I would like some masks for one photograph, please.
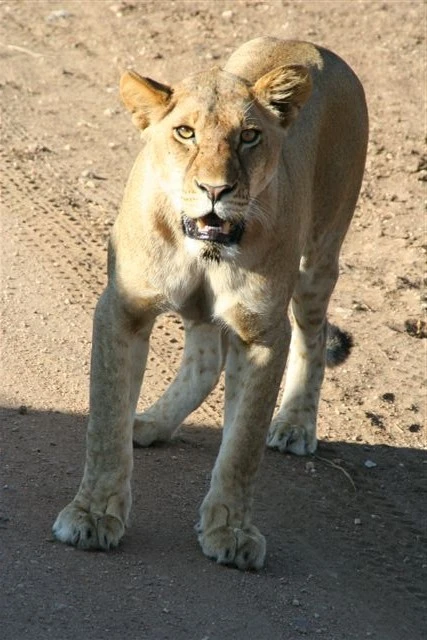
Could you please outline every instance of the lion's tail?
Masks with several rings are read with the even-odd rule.
[[[342,364],[349,356],[353,345],[353,340],[350,334],[341,330],[335,325],[329,323],[328,326],[327,340],[326,355],[326,365],[331,368]]]

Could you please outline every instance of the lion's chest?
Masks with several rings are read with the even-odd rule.
[[[239,270],[235,270],[226,265],[218,266],[213,266],[209,269],[206,269],[197,281],[193,281],[194,287],[174,287],[168,291],[166,304],[169,310],[179,313],[184,319],[196,322],[216,322],[231,329],[241,337],[244,342],[252,342],[263,329],[263,319],[269,315],[266,306],[266,302],[270,297],[264,287],[259,286],[250,279],[245,278]]]

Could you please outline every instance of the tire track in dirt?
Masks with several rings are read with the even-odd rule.
[[[24,145],[31,140],[23,127],[14,123],[9,114],[4,114],[5,130],[14,134],[6,134],[3,140],[4,145],[12,146],[13,154],[7,155],[2,148],[0,155],[4,168],[1,181],[3,207],[18,216],[21,239],[53,273],[63,289],[65,301],[91,314],[98,297],[106,283],[106,245],[111,225],[105,211],[118,210],[114,191],[110,189],[105,200],[98,196],[89,198],[78,189],[72,189],[58,181],[57,175],[66,172],[60,161],[40,145],[32,143],[30,147]],[[144,406],[151,404],[172,380],[178,368],[183,347],[183,325],[176,316],[169,314],[158,319],[150,341],[150,350],[145,383],[151,379],[155,382],[156,391],[149,387],[144,394]],[[212,404],[206,403],[197,411],[197,419],[209,424],[219,424],[221,414],[215,407],[218,401],[212,400]],[[13,149],[13,139],[19,136],[22,149]]]

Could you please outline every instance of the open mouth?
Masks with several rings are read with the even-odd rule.
[[[213,212],[196,219],[190,218],[184,215],[182,216],[184,233],[191,238],[206,241],[214,242],[226,245],[235,244],[239,242],[244,230],[244,226],[243,222],[233,224],[220,218]]]

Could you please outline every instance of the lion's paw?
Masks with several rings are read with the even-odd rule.
[[[283,419],[277,418],[271,424],[267,439],[267,446],[274,449],[278,449],[281,453],[288,452],[301,456],[314,453],[317,447],[317,441],[315,429],[310,429],[304,426],[293,423]]]
[[[134,419],[133,436],[133,442],[136,447],[147,447],[156,442],[164,442],[170,439],[171,435],[171,430],[160,424],[150,416],[147,411],[147,413],[136,414]]]
[[[115,516],[107,514],[99,516],[92,513],[73,502],[72,502],[60,512],[52,528],[53,535],[60,541],[77,547],[83,549],[98,549],[107,550],[117,546],[124,533],[125,527],[121,519]]]
[[[214,559],[221,564],[231,565],[236,566],[239,570],[260,569],[263,567],[266,551],[266,543],[265,538],[254,525],[249,525],[243,529],[226,526],[221,526],[207,532],[209,533],[199,532],[198,538],[203,552],[207,557]]]

